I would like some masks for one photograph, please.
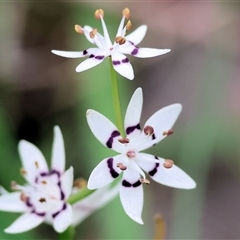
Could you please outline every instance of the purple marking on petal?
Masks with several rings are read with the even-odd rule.
[[[157,172],[158,169],[157,168],[159,167],[159,163],[156,163],[154,168],[150,171],[149,170],[149,175],[152,176],[154,176]]]
[[[27,197],[26,202],[25,202],[28,207],[33,207],[32,202],[31,204],[30,199],[31,198]]]
[[[86,55],[88,53],[87,50],[84,50],[83,53],[83,55]]]
[[[141,184],[141,182],[139,180],[137,181],[133,184],[132,185],[134,188],[140,186]]]
[[[115,137],[120,136],[120,135],[119,131],[115,130],[114,130],[111,135],[107,142],[106,143],[106,144],[108,148],[112,148],[113,140]]]
[[[109,158],[107,161],[108,167],[110,169],[110,173],[113,178],[117,178],[119,175],[113,168],[113,158]]]
[[[43,217],[47,214],[43,212],[41,213],[36,212],[36,210],[34,208],[31,213],[33,213],[39,216]]]
[[[135,49],[131,52],[131,55],[136,55],[138,53],[138,49],[137,48],[133,48]]]
[[[65,204],[64,202],[62,209],[59,211],[53,214],[52,215],[53,219],[54,218],[63,211],[67,208],[66,202]]]
[[[42,172],[41,174],[40,172],[40,176],[45,177],[49,175],[50,174],[46,172]]]
[[[127,58],[123,59],[122,58],[122,63],[128,63],[129,61],[129,59]]]
[[[54,169],[52,169],[49,175],[51,175],[55,174],[59,177],[57,178],[60,178],[61,174],[60,172]]]
[[[95,56],[95,59],[101,60],[106,56],[102,55],[100,56]]]
[[[113,65],[120,65],[121,62],[119,61],[112,61]]]
[[[90,58],[94,58],[96,56],[92,54],[88,57]]]
[[[132,185],[132,184],[125,180],[122,181],[122,186],[127,187],[131,187]]]
[[[61,199],[62,200],[66,199],[65,198],[65,195],[62,190],[61,186],[61,182],[59,180],[58,185],[60,189]]]
[[[35,178],[35,183],[38,183],[38,177]]]
[[[156,139],[156,137],[154,133],[152,135],[152,140]]]
[[[159,158],[156,156],[153,157],[158,160]]]
[[[127,127],[126,130],[127,135],[128,135],[134,131],[136,129],[141,130],[140,125],[141,124],[138,124],[134,126]]]

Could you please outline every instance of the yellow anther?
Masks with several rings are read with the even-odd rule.
[[[129,19],[126,25],[126,30],[130,31],[129,30],[131,29],[132,25],[131,21]]]
[[[126,41],[126,39],[125,38],[121,36],[117,36],[115,39],[115,42],[119,44],[119,45],[123,45]]]
[[[74,27],[76,32],[79,34],[84,34],[84,32],[83,28],[79,25],[75,25],[75,27]]]
[[[126,19],[129,19],[130,17],[130,10],[127,8],[126,8],[122,11],[122,15],[125,16]]]
[[[94,17],[95,15],[95,18],[99,20],[101,17],[104,17],[104,11],[101,9],[97,9],[95,12]]]
[[[92,37],[92,40],[95,36],[97,32],[97,28],[94,28],[89,34],[91,39]]]

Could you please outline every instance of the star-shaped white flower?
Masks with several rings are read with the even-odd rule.
[[[139,152],[156,144],[174,131],[170,130],[181,112],[182,106],[179,104],[173,104],[159,110],[150,117],[145,124],[142,131],[140,127],[140,119],[142,108],[143,99],[142,94],[142,89],[138,88],[134,93],[127,108],[124,125],[127,138],[121,137],[120,132],[113,123],[104,116],[96,111],[92,110],[87,110],[87,119],[90,129],[98,140],[105,146],[119,153],[119,154],[113,157],[109,157],[101,161],[92,172],[89,178],[88,185],[88,189],[96,189],[104,186],[110,183],[115,179],[123,172],[120,190],[120,198],[125,212],[135,221],[143,225],[141,215],[143,204],[143,190],[142,183],[149,183],[145,176],[143,170],[148,173],[153,180],[167,186],[184,189],[191,189],[196,187],[195,181],[183,171],[175,165],[173,165],[173,161],[164,159],[159,157],[144,153]]]
[[[21,140],[19,144],[19,151],[23,167],[21,170],[22,175],[24,176],[28,184],[21,186],[14,182],[12,184],[12,188],[17,191],[12,193],[6,193],[2,188],[0,192],[4,193],[0,198],[0,210],[12,212],[24,213],[12,223],[9,227],[5,229],[5,233],[19,233],[24,232],[36,227],[48,218],[53,220],[52,221],[55,231],[62,232],[66,230],[68,226],[72,224],[72,206],[66,202],[72,190],[73,178],[73,168],[71,167],[64,172],[65,168],[65,154],[63,138],[60,129],[56,126],[54,129],[54,138],[52,152],[52,156],[51,169],[48,168],[45,158],[37,147],[29,142]]]
[[[104,36],[103,36],[90,26],[86,26],[82,27],[78,25],[75,26],[75,30],[79,33],[84,34],[89,42],[96,45],[98,48],[90,48],[83,51],[76,52],[66,51],[52,50],[52,53],[63,57],[72,58],[90,57],[84,61],[77,66],[76,71],[81,72],[91,68],[99,64],[107,57],[111,57],[113,68],[121,75],[131,80],[134,78],[134,74],[132,66],[129,61],[129,59],[123,54],[129,54],[135,57],[142,58],[148,58],[158,56],[170,52],[170,49],[141,48],[140,49],[137,45],[141,42],[145,35],[147,30],[147,26],[143,25],[139,27],[133,32],[129,35],[125,36],[127,30],[131,29],[131,23],[129,20],[126,26],[124,26],[124,21],[130,17],[130,12],[128,8],[123,9],[123,16],[121,21],[113,44],[110,39],[109,35],[104,19],[104,13],[102,9],[97,10],[95,13],[96,18],[101,20]]]

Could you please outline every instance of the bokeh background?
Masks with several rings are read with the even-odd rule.
[[[198,185],[196,189],[189,191],[172,189],[153,182],[145,188],[143,219],[145,224],[141,226],[129,219],[123,210],[118,197],[112,202],[86,219],[77,229],[76,239],[154,239],[154,217],[158,212],[163,215],[167,225],[166,239],[240,239],[240,116],[240,3],[236,1],[146,1],[132,2],[97,1],[93,2],[73,1],[0,1],[0,7],[0,184],[9,190],[11,179],[24,183],[19,173],[20,161],[17,149],[19,139],[26,139],[39,147],[50,161],[54,125],[60,125],[65,140],[67,167],[73,165],[76,178],[81,176],[87,179],[91,171],[99,161],[114,153],[102,146],[92,135],[86,123],[85,113],[88,108],[96,109],[114,121],[114,116],[110,83],[109,63],[106,59],[103,64],[82,73],[75,73],[75,67],[84,59],[65,59],[52,54],[51,49],[79,51],[92,46],[85,38],[74,31],[74,24],[89,25],[97,28],[102,33],[100,22],[94,18],[95,10],[101,8],[105,11],[105,20],[113,40],[121,17],[121,12],[126,7],[131,9],[132,30],[143,24],[149,25],[147,34],[139,47],[171,48],[172,52],[159,57],[148,59],[139,59],[129,56],[135,72],[135,79],[130,81],[119,76],[119,81],[123,113],[134,90],[138,87],[143,87],[144,101],[142,124],[157,110],[169,104],[180,102],[183,106],[183,111],[174,127],[175,133],[147,152],[172,160],[195,179]],[[18,215],[0,212],[0,239],[57,239],[57,235],[49,225],[43,225],[26,233],[18,235],[7,235],[2,232]]]

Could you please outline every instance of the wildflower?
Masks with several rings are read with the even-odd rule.
[[[158,56],[166,53],[170,52],[170,49],[141,48],[137,46],[142,40],[146,33],[147,29],[147,25],[142,25],[130,34],[125,36],[127,30],[130,30],[132,25],[130,19],[124,27],[125,20],[130,17],[130,12],[128,8],[125,8],[122,13],[123,16],[117,31],[117,32],[113,45],[110,39],[109,35],[104,19],[104,13],[102,9],[97,10],[95,13],[95,17],[101,20],[103,31],[103,36],[94,28],[87,26],[82,27],[76,24],[75,28],[76,32],[80,34],[84,34],[89,42],[96,45],[98,48],[90,48],[83,51],[76,52],[66,51],[52,50],[52,53],[63,57],[72,58],[90,57],[84,61],[77,66],[76,71],[81,72],[91,68],[99,64],[107,57],[111,57],[112,64],[114,69],[121,75],[131,80],[134,78],[133,68],[128,59],[124,54],[129,54],[135,57],[142,58],[146,58]]]
[[[172,160],[166,160],[159,157],[144,153],[140,153],[140,151],[147,149],[156,144],[163,139],[173,133],[171,129],[181,111],[182,107],[180,104],[173,104],[159,110],[150,117],[145,124],[141,131],[140,120],[143,100],[142,93],[142,89],[138,88],[134,93],[127,108],[125,117],[124,126],[127,138],[121,136],[119,131],[113,123],[104,116],[96,111],[92,110],[87,110],[87,119],[90,129],[98,140],[105,146],[119,153],[119,154],[113,157],[109,157],[101,161],[92,172],[89,178],[88,185],[88,189],[96,189],[107,185],[119,176],[123,171],[120,189],[120,199],[126,213],[135,221],[143,225],[141,215],[143,204],[143,190],[142,183],[148,184],[151,182],[145,176],[143,170],[148,173],[153,180],[164,185],[177,188],[188,189],[195,188],[196,184],[192,178],[174,164]]]
[[[48,168],[45,158],[36,146],[22,139],[19,144],[19,151],[23,167],[20,171],[28,183],[23,186],[19,185],[15,182],[12,182],[12,189],[17,191],[12,193],[8,193],[1,188],[2,197],[0,195],[0,210],[12,212],[24,213],[12,223],[9,227],[5,229],[5,232],[10,233],[19,233],[24,232],[36,227],[46,220],[51,218],[55,231],[60,232],[65,231],[72,222],[72,206],[66,202],[72,190],[73,176],[73,168],[71,167],[64,172],[65,166],[65,154],[63,138],[60,129],[56,126],[54,129],[54,138],[52,152],[52,156],[51,169]]]

